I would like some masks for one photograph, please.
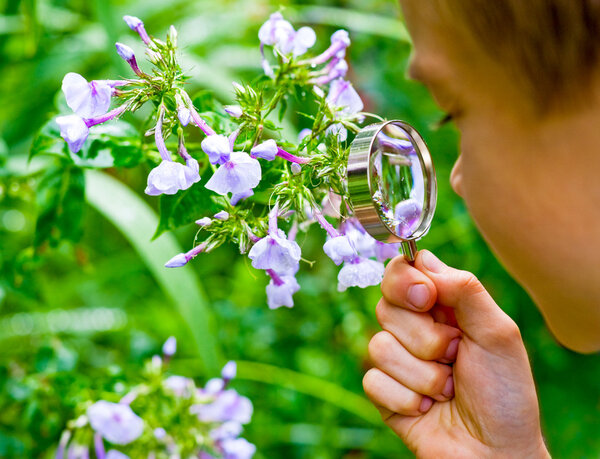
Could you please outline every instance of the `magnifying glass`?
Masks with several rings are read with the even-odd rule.
[[[422,137],[413,127],[402,121],[394,120],[368,126],[362,129],[357,135],[351,145],[348,162],[347,176],[350,198],[354,213],[367,232],[376,239],[387,243],[391,234],[401,240],[403,254],[409,262],[413,262],[417,251],[416,242],[428,232],[435,210],[437,198],[437,185],[435,172],[430,153]]]

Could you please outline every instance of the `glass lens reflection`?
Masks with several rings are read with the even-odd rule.
[[[392,123],[385,126],[378,134],[373,144],[369,167],[371,192],[376,209],[382,221],[393,233],[402,238],[409,239],[420,225],[424,214],[425,194],[425,183],[426,179],[418,150],[410,136],[403,128]]]

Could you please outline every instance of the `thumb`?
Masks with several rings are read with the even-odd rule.
[[[437,303],[453,309],[458,325],[465,334],[480,344],[487,347],[504,346],[513,341],[516,334],[521,342],[519,329],[515,323],[495,302],[475,275],[467,271],[454,269],[441,262],[434,254],[423,249],[418,253],[414,266],[428,276],[434,283],[437,290]]]

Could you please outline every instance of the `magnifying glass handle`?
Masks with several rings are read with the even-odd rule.
[[[414,263],[417,251],[416,241],[412,240],[408,240],[410,241],[405,241],[401,243],[402,247],[402,251],[405,258],[411,265]]]

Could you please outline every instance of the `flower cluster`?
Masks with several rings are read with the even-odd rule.
[[[92,127],[137,109],[147,102],[153,102],[152,128],[145,135],[154,137],[154,145],[147,148],[148,159],[156,163],[148,176],[146,194],[168,200],[170,195],[190,192],[210,196],[203,207],[186,208],[186,213],[198,212],[195,217],[198,229],[193,249],[175,256],[164,265],[170,268],[182,267],[199,254],[211,251],[226,242],[234,242],[250,259],[253,267],[264,270],[271,280],[266,288],[269,308],[293,307],[293,295],[301,288],[294,277],[300,268],[301,248],[295,240],[298,231],[307,231],[312,223],[318,223],[329,236],[323,250],[338,265],[343,264],[338,277],[340,291],[353,286],[364,287],[380,283],[383,270],[382,262],[398,253],[398,245],[386,246],[371,239],[352,216],[346,185],[346,166],[349,150],[349,133],[356,134],[366,115],[361,97],[346,78],[349,68],[345,55],[351,42],[348,32],[340,29],[331,35],[329,45],[319,53],[309,54],[317,44],[317,34],[308,26],[297,29],[279,13],[273,13],[258,31],[264,76],[254,85],[233,83],[236,104],[201,112],[184,87],[185,75],[176,61],[177,33],[172,26],[165,42],[150,36],[140,19],[125,15],[124,20],[141,38],[148,58],[155,68],[150,72],[142,71],[132,48],[117,42],[116,51],[129,65],[137,78],[116,81],[104,80],[88,82],[80,75],[68,73],[63,80],[63,90],[68,105],[76,114],[56,118],[62,135],[74,155],[83,147]],[[313,123],[293,139],[284,138],[272,116],[278,113],[281,121],[292,95],[305,97],[302,107],[314,107],[313,113],[305,116]],[[201,141],[194,144],[185,139],[190,136],[200,136]],[[341,220],[337,230],[327,219]],[[109,111],[112,99],[117,99],[118,106]],[[176,142],[168,143],[173,134]]]
[[[253,410],[251,401],[227,386],[236,375],[236,364],[232,360],[224,366],[220,377],[209,380],[204,387],[197,388],[192,379],[176,375],[165,376],[164,371],[176,348],[176,342],[172,336],[163,347],[163,357],[156,355],[148,365],[148,382],[136,386],[117,402],[102,400],[89,404],[80,417],[70,422],[68,429],[64,431],[57,449],[56,459],[62,459],[66,456],[70,459],[88,458],[90,446],[98,459],[126,459],[130,457],[199,457],[203,459],[249,459],[254,455],[256,447],[240,436],[244,425],[250,422]]]

